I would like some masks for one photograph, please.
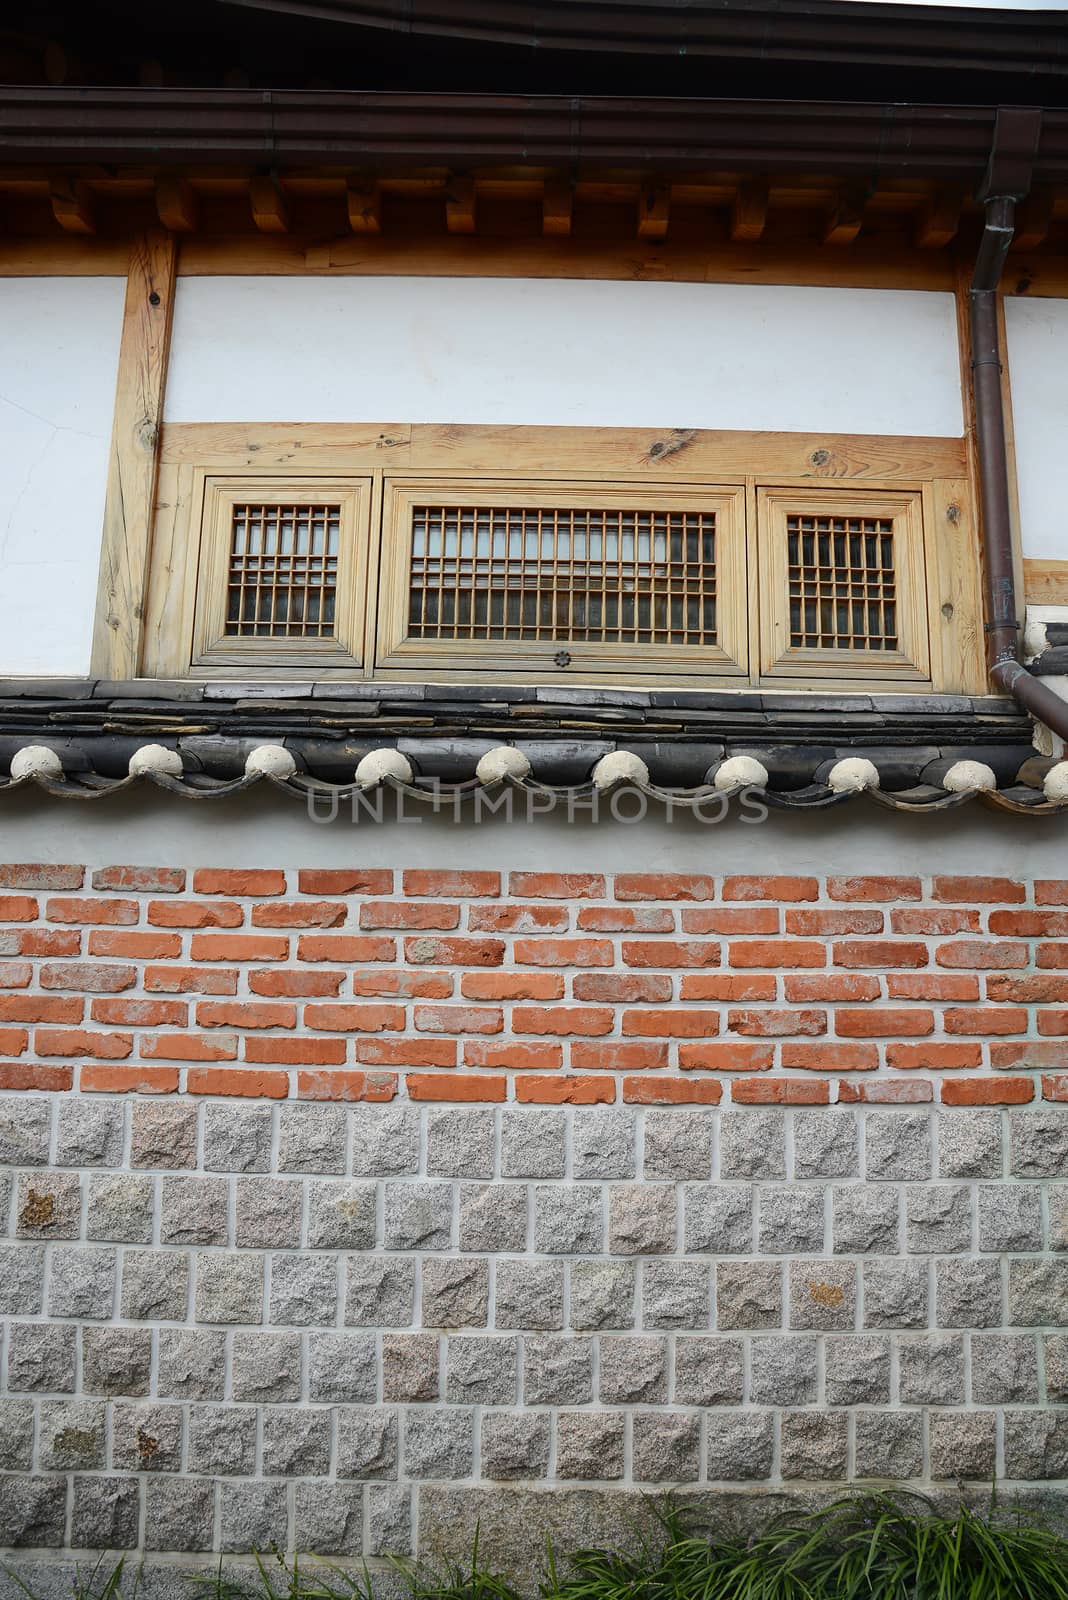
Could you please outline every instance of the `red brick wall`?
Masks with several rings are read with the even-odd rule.
[[[931,1101],[960,1106],[1068,1099],[1068,880],[985,877],[789,877],[362,869],[248,870],[0,865],[0,1088],[383,1101],[406,1094],[410,1100],[549,1103],[734,1104]]]

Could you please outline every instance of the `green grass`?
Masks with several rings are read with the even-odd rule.
[[[986,1516],[962,1506],[946,1515],[918,1495],[889,1492],[845,1497],[815,1513],[784,1515],[747,1539],[718,1533],[714,1522],[669,1503],[657,1509],[658,1535],[642,1539],[632,1553],[590,1548],[565,1555],[548,1547],[539,1589],[544,1600],[1068,1600],[1068,1542],[1033,1518],[992,1507]],[[277,1551],[255,1557],[255,1574],[224,1571],[190,1580],[201,1593],[191,1600],[372,1600],[376,1576],[365,1569],[355,1574],[321,1561],[289,1561]],[[411,1600],[522,1600],[515,1580],[486,1562],[476,1537],[470,1560],[433,1565],[396,1559],[390,1564]],[[102,1561],[75,1584],[72,1600],[135,1600],[137,1582],[124,1580],[124,1561],[112,1567]],[[35,1600],[31,1590],[12,1573],[29,1600]]]

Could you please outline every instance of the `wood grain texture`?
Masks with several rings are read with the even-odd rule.
[[[139,238],[130,254],[107,485],[97,609],[91,666],[95,676],[113,678],[136,677],[140,664],[151,533],[158,465],[158,452],[174,296],[176,248],[172,234],[154,230]]]
[[[1068,560],[1051,560],[1023,557],[1025,599],[1030,604],[1047,606],[1068,605]]]

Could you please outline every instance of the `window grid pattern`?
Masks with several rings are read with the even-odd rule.
[[[884,516],[787,515],[790,647],[877,652],[897,650],[899,644],[893,520]]]
[[[230,637],[289,638],[329,638],[334,634],[341,513],[339,504],[296,504],[247,503],[233,505],[228,578],[226,633]]]
[[[717,644],[716,521],[715,511],[438,506],[416,505],[412,511],[408,632],[415,639],[708,646]]]

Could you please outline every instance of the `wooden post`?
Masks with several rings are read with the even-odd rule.
[[[116,397],[108,473],[100,573],[91,670],[94,677],[117,679],[136,677],[140,669],[144,611],[161,426],[175,284],[176,246],[173,235],[154,229],[136,240],[131,250],[119,357]]]

